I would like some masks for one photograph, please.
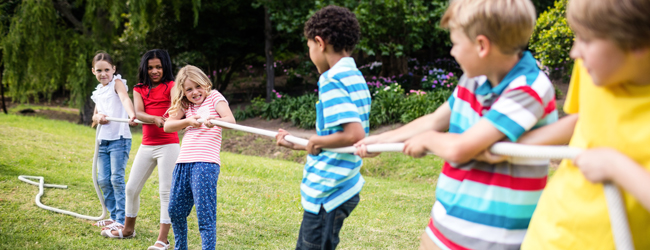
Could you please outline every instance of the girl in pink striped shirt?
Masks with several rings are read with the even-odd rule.
[[[175,249],[187,249],[187,217],[195,204],[203,249],[215,249],[216,243],[216,216],[217,198],[216,194],[217,182],[220,171],[220,160],[221,134],[222,128],[211,124],[208,120],[218,120],[232,123],[236,122],[226,100],[221,93],[212,89],[212,85],[208,77],[197,67],[189,65],[182,68],[178,73],[176,77],[177,82],[172,90],[172,104],[168,111],[169,118],[164,125],[164,130],[168,133],[186,129],[182,140],[180,152],[173,173],[169,207],[169,213],[172,223],[175,241]],[[203,123],[196,121],[199,119],[205,119]]]

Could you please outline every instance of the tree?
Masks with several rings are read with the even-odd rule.
[[[119,44],[119,36],[128,22],[135,32],[145,32],[153,21],[156,11],[163,5],[162,1],[146,0],[87,0],[83,1],[63,0],[26,0],[19,3],[11,20],[7,34],[2,41],[2,56],[5,67],[3,81],[9,88],[9,93],[16,101],[25,102],[44,97],[49,100],[55,91],[60,90],[70,91],[72,103],[80,107],[80,122],[89,125],[94,105],[88,97],[96,83],[90,71],[91,58],[97,50],[104,50],[111,53],[116,44]],[[191,4],[195,14],[201,1],[193,0]],[[172,0],[171,5],[176,6],[184,5],[180,0]],[[122,16],[129,16],[128,20]],[[177,11],[176,16],[181,15]]]
[[[386,76],[403,74],[407,74],[407,55],[424,47],[435,49],[440,47],[449,48],[448,33],[439,27],[439,21],[448,4],[446,0],[436,0],[432,1],[418,0],[409,1],[405,0],[333,0],[329,1],[271,1],[272,19],[277,31],[299,37],[304,23],[315,11],[328,5],[336,5],[345,7],[354,12],[361,26],[361,39],[358,49],[371,56],[377,56],[382,62],[382,75]]]
[[[447,32],[439,28],[439,21],[447,6],[447,1],[403,0],[369,0],[360,2],[354,10],[361,25],[362,37],[359,48],[369,55],[377,55],[381,57],[382,65],[381,75],[387,76],[407,73],[407,56],[429,44],[429,41],[436,41],[443,45],[448,42]]]
[[[302,41],[302,33],[298,34],[308,17],[308,13],[314,8],[315,3],[310,1],[284,0],[286,1],[257,0],[251,5],[255,8],[262,6],[265,12],[264,20],[265,26],[265,42],[266,70],[267,81],[266,88],[266,101],[270,102],[272,98],[272,92],[274,85],[275,70],[273,65],[274,61],[273,48],[274,42],[280,45],[279,48],[284,49],[288,47],[292,44],[298,43]],[[303,49],[303,46],[296,46],[300,49]]]
[[[158,17],[158,22],[151,27],[145,39],[147,45],[168,50],[175,66],[180,67],[188,64],[192,64],[201,68],[213,79],[213,87],[221,92],[225,91],[231,81],[238,71],[242,70],[244,65],[250,62],[264,51],[264,42],[263,10],[253,8],[250,1],[225,0],[223,1],[203,3],[198,13],[199,18],[195,20],[191,15],[181,15],[179,19],[172,19],[167,17],[177,10],[163,7]],[[183,5],[180,9],[181,13],[187,13],[189,6]]]
[[[11,18],[14,14],[19,3],[19,2],[15,0],[11,0],[0,3],[0,96],[2,104],[3,113],[8,114],[5,102],[4,88],[4,84],[2,78],[4,70],[3,49],[3,40],[6,36],[7,31],[8,31]]]

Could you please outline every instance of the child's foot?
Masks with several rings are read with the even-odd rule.
[[[167,250],[170,246],[169,241],[166,242],[168,243],[165,243],[161,241],[156,241],[156,243],[148,248],[147,250]]]
[[[109,238],[124,239],[131,238],[135,237],[135,230],[127,231],[125,231],[123,227],[118,229],[114,229],[102,230],[101,235]]]
[[[124,225],[118,222],[113,222],[113,223],[109,225],[104,227],[101,229],[102,231],[107,230],[112,230],[123,229],[124,227]]]
[[[93,226],[104,227],[106,227],[114,223],[115,221],[111,219],[105,219],[107,220],[102,220],[97,222],[93,224]]]

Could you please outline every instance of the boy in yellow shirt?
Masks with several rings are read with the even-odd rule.
[[[519,142],[533,144],[549,144],[566,142],[570,136],[570,146],[588,149],[572,161],[563,161],[543,192],[522,245],[522,249],[615,249],[602,181],[611,181],[622,188],[631,232],[636,249],[650,249],[650,148],[650,65],[650,0],[570,0],[567,11],[568,20],[577,37],[570,55],[577,59],[565,107],[566,112],[572,114],[556,123],[539,129],[521,138]]]

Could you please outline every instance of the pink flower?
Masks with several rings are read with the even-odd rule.
[[[450,72],[449,75],[451,77],[453,77],[454,76],[452,72]]]
[[[314,89],[314,92],[318,92],[318,89]]]
[[[217,73],[215,69],[213,72],[214,77],[215,76],[216,76]],[[221,72],[221,71],[220,70],[220,72]]]

